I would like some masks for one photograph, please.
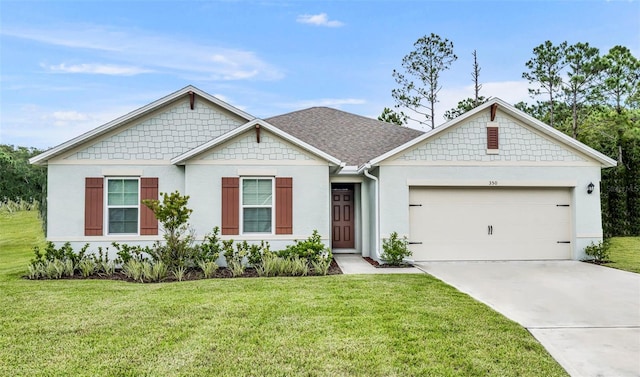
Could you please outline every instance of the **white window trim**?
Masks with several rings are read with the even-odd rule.
[[[240,207],[239,212],[239,219],[240,235],[275,235],[275,207],[276,209],[275,200],[275,177],[255,176],[248,176],[246,177],[240,177],[239,204]],[[271,232],[244,232],[244,210],[245,206],[243,203],[243,182],[245,179],[250,180],[270,180],[272,185],[271,192],[272,198],[270,206],[258,205],[249,205],[245,208],[271,208]]]
[[[116,237],[123,236],[140,236],[140,217],[141,207],[140,203],[141,199],[141,181],[140,177],[124,176],[114,176],[110,177],[104,177],[104,196],[104,209],[103,213],[104,219],[103,221],[105,225],[103,232],[106,236]],[[108,185],[109,180],[133,180],[135,179],[138,183],[138,204],[135,206],[130,205],[126,206],[110,206],[108,203],[109,186]],[[137,208],[137,233],[109,233],[109,208]]]

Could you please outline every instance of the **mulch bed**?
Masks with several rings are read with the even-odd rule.
[[[66,279],[101,280],[111,280],[133,282],[138,282],[128,278],[121,270],[116,270],[114,274],[110,275],[99,274],[95,274],[85,278],[81,274],[77,273],[71,277],[64,277],[60,280]],[[197,269],[188,269],[185,274],[182,281],[200,280],[204,279],[202,272]],[[233,278],[231,271],[225,267],[220,267],[215,273],[212,279],[216,279]],[[342,272],[335,260],[332,260],[327,275],[335,275],[342,274]],[[235,278],[254,278],[259,277],[255,269],[253,268],[246,268],[244,274]],[[176,282],[177,280],[171,273],[161,282]],[[315,275],[307,275],[310,276],[317,276]]]
[[[385,264],[381,264],[378,262],[369,257],[363,257],[363,259],[373,266],[377,268],[409,268],[414,266],[411,264],[393,265]]]

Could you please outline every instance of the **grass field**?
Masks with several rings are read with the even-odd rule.
[[[640,273],[640,237],[616,237],[611,239],[610,259],[612,261],[604,265],[606,266],[637,273]]]
[[[138,284],[117,281],[85,280],[33,281],[21,279],[31,256],[31,246],[43,242],[35,212],[0,214],[0,376],[376,376],[567,376],[564,371],[526,330],[476,301],[426,274],[404,275],[339,275],[323,277],[286,278],[216,279],[176,283]]]

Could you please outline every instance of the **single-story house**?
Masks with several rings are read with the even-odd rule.
[[[177,191],[190,196],[189,207],[193,209],[190,223],[200,238],[219,225],[223,238],[252,241],[267,240],[275,250],[307,237],[316,229],[335,253],[348,252],[379,259],[383,240],[394,232],[407,237],[414,260],[512,260],[583,259],[585,246],[602,239],[599,185],[602,168],[615,166],[615,161],[496,98],[426,133],[325,107],[315,107],[261,120],[190,85],[154,102],[51,149],[31,159],[31,164],[48,165],[48,240],[58,243],[71,242],[76,248],[85,243],[105,247],[114,242],[147,245],[163,237],[153,214],[139,202],[144,198],[157,198],[159,193]]]

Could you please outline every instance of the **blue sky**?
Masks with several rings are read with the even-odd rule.
[[[0,1],[0,143],[46,148],[56,145],[191,84],[255,116],[267,117],[313,106],[327,106],[376,118],[385,106],[394,106],[390,91],[396,86],[391,74],[419,37],[433,32],[452,41],[459,58],[442,77],[436,124],[443,123],[442,114],[462,99],[473,95],[471,77],[473,49],[477,50],[483,87],[480,95],[498,97],[510,103],[531,100],[526,90],[530,85],[520,77],[534,47],[546,41],[588,42],[604,53],[615,45],[624,45],[640,57],[640,3],[635,1],[376,1],[128,1]]]

